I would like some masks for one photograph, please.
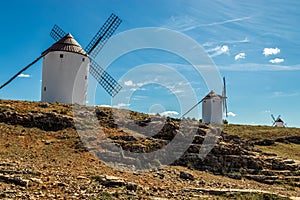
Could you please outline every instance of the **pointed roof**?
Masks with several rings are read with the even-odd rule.
[[[61,51],[72,52],[84,55],[84,56],[88,56],[84,49],[83,49],[70,33],[69,33],[66,35],[58,41],[52,45],[52,46],[42,53],[44,55],[52,51]]]
[[[283,120],[280,118],[279,118],[275,120],[275,122],[279,122],[283,123]]]
[[[212,91],[209,92],[202,100],[202,101],[205,100],[214,98],[218,98],[222,99],[223,97],[220,95],[219,95],[212,90]]]

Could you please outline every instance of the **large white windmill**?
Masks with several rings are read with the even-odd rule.
[[[61,39],[49,48],[46,52],[41,53],[45,55],[43,58],[42,80],[41,95],[41,101],[46,102],[53,102],[76,103],[81,105],[85,105],[86,99],[86,93],[88,81],[88,74],[90,62],[90,59],[88,55],[72,36],[71,34],[67,34]]]
[[[93,60],[97,55],[109,38],[119,26],[122,20],[117,16],[112,14],[84,50],[71,34],[64,32],[61,28],[56,25],[53,28],[50,34],[52,38],[57,41],[53,45],[41,54],[38,58],[21,70],[0,87],[1,89],[12,81],[20,74],[26,70],[43,57],[42,83],[41,94],[41,101],[51,102],[74,103],[85,105],[86,101],[86,96],[88,73],[89,71],[93,76],[111,96],[115,96],[120,91],[121,87],[113,77],[112,77]]]
[[[226,98],[227,100],[226,93],[226,86],[225,77],[223,77],[223,91],[221,96],[213,91],[211,91],[201,100],[202,102],[202,123],[219,124],[223,124],[224,112],[226,117],[227,117],[227,103]]]

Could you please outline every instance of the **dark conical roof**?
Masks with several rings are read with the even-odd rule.
[[[216,98],[222,98],[220,99],[224,98],[220,95],[219,95],[212,90],[213,91],[209,91],[211,92],[207,94],[202,100]]]
[[[282,122],[283,124],[283,120],[280,118],[278,118],[278,120],[277,118],[275,122]]]
[[[52,51],[61,51],[72,52],[80,54],[87,56],[87,54],[84,50],[74,38],[70,33],[69,33],[55,43],[49,48],[45,51],[43,53],[44,55]]]

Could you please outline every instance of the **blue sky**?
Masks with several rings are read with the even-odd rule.
[[[300,2],[296,0],[282,1],[277,0],[253,1],[229,1],[194,0],[184,1],[166,0],[162,1],[154,0],[135,0],[123,1],[119,0],[77,1],[18,1],[12,0],[1,3],[0,12],[0,45],[0,84],[4,82],[16,72],[32,61],[54,42],[48,34],[55,23],[71,34],[84,48],[112,12],[118,15],[123,21],[116,33],[120,33],[134,28],[153,27],[159,27],[168,28],[185,34],[199,43],[217,66],[221,75],[226,77],[227,83],[228,106],[230,114],[228,119],[231,123],[254,124],[272,124],[270,114],[281,115],[283,120],[290,126],[300,127],[299,111],[300,87],[300,63],[299,59],[300,35],[299,23],[300,19]],[[132,52],[121,57],[108,66],[107,71],[124,86],[128,86],[133,92],[129,99],[119,102],[119,107],[132,109],[144,112],[162,112],[174,114],[181,112],[177,94],[186,95],[175,85],[178,90],[173,90],[153,84],[142,84],[140,79],[144,74],[125,79],[123,76],[138,66],[150,63],[158,63],[166,65],[180,74],[189,82],[196,93],[197,100],[201,99],[209,92],[202,77],[195,73],[189,64],[177,56],[165,51],[147,49]],[[0,99],[15,99],[35,101],[40,101],[41,73],[42,62],[38,62],[21,76],[0,91]],[[99,86],[94,97],[96,105],[112,105],[112,100],[106,92]],[[152,71],[153,76],[165,76],[158,71]],[[90,86],[95,85],[95,81],[90,77]],[[101,59],[96,61],[101,64]]]

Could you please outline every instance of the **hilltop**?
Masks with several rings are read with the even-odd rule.
[[[80,112],[73,113],[72,105],[52,103],[0,100],[0,198],[53,199],[179,199],[237,199],[284,199],[300,197],[300,129],[294,128],[279,128],[264,126],[226,125],[220,134],[210,134],[211,127],[197,121],[189,120],[184,122],[190,128],[180,130],[181,121],[177,119],[166,118],[130,111],[99,107],[80,107]],[[104,159],[105,154],[99,153],[96,146],[104,139],[102,134],[78,136],[79,132],[93,131],[94,121],[89,119],[89,111],[94,111],[98,124],[106,138],[124,151],[126,159],[134,163],[137,159],[129,156],[125,152],[140,153],[147,153],[155,151],[167,145],[175,136],[181,134],[185,136],[192,129],[197,130],[190,145],[183,155],[167,166],[157,161],[148,163],[149,170],[137,170],[130,171],[113,167],[97,159],[96,155]],[[202,152],[203,143],[207,146],[213,144],[211,151],[202,160],[198,154]],[[160,129],[156,134],[150,134],[141,127],[146,127],[151,124]],[[111,149],[109,161],[114,161],[114,155],[119,155],[118,150]],[[92,141],[94,145],[87,145],[84,141]],[[165,122],[162,126],[158,126],[161,119]],[[126,127],[121,129],[120,124]],[[130,120],[125,118],[130,115]]]

